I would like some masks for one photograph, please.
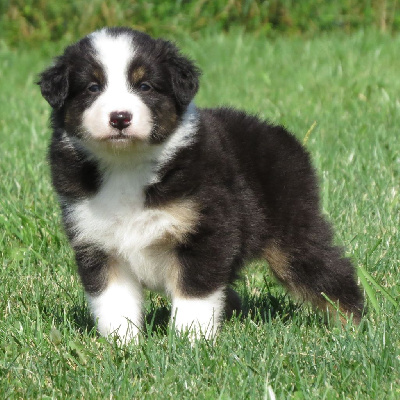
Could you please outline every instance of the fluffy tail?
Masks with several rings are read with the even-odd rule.
[[[353,314],[353,321],[357,323],[361,320],[363,305],[363,297],[360,289],[357,284],[354,268],[349,259],[344,257],[340,248],[328,245],[323,242],[307,241],[303,238],[301,245],[289,250],[274,241],[270,242],[265,252],[265,256],[273,273],[277,278],[288,290],[304,300],[309,301],[315,306],[325,310],[327,309],[335,310],[326,297],[339,306],[340,313],[348,317]]]

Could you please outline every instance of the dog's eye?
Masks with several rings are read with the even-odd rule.
[[[145,83],[141,83],[139,87],[140,90],[144,92],[150,91],[153,88],[149,85],[151,84]]]
[[[88,86],[88,90],[93,93],[100,92],[101,90],[101,88],[99,84],[91,84]]]

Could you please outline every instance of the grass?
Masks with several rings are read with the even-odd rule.
[[[311,35],[321,32],[344,30],[349,33],[359,29],[373,27],[384,32],[400,32],[400,8],[397,0],[390,1],[382,0],[338,0],[334,1],[310,0],[295,1],[291,0],[214,0],[210,2],[202,0],[170,0],[166,1],[130,0],[70,0],[66,2],[55,2],[51,0],[3,0],[0,4],[0,37],[7,43],[14,46],[33,46],[37,48],[50,41],[57,42],[86,34],[88,30],[94,30],[106,25],[130,26],[158,36],[167,36],[177,37],[190,35],[198,37],[205,33],[229,32],[236,29],[255,35],[273,37],[280,34],[304,34]]]
[[[50,184],[46,153],[49,109],[34,83],[38,72],[49,63],[49,57],[37,50],[15,52],[0,46],[0,234],[2,269],[0,276],[0,398],[73,398],[100,399],[104,398],[267,399],[274,393],[277,399],[396,399],[400,397],[400,383],[399,250],[400,202],[399,198],[400,146],[398,131],[400,124],[400,88],[398,54],[400,36],[385,36],[370,32],[360,32],[350,36],[330,34],[311,39],[287,38],[268,41],[238,34],[203,36],[197,40],[185,39],[180,44],[199,64],[204,72],[197,104],[201,106],[228,105],[242,108],[285,125],[305,141],[320,175],[323,208],[335,226],[337,241],[344,244],[359,271],[367,293],[369,311],[358,329],[350,325],[342,329],[334,324],[326,324],[322,315],[292,301],[274,281],[262,263],[251,264],[237,288],[244,298],[245,314],[224,325],[214,345],[203,341],[191,347],[187,339],[178,337],[166,327],[169,303],[157,295],[149,295],[146,305],[148,318],[144,338],[136,345],[121,346],[98,337],[93,326],[75,270],[73,256],[61,227],[58,206]]]

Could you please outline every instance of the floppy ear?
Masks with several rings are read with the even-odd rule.
[[[189,59],[181,55],[177,47],[173,43],[158,39],[164,48],[164,56],[168,70],[169,69],[173,91],[176,99],[179,104],[184,107],[188,105],[194,97],[198,90],[199,86],[199,77],[201,73],[200,69]]]
[[[60,109],[63,105],[66,98],[68,94],[69,86],[69,73],[67,65],[60,58],[57,63],[53,66],[47,69],[41,73],[39,81],[37,82],[40,86],[42,95],[54,109]]]

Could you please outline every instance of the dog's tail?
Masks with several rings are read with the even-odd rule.
[[[345,258],[341,249],[328,243],[321,236],[318,240],[302,237],[295,249],[289,248],[275,241],[270,241],[265,251],[265,256],[272,271],[279,281],[291,292],[301,299],[310,302],[315,306],[324,310],[328,309],[338,315],[343,322],[347,321],[352,316],[354,322],[358,324],[362,316],[363,304],[363,296],[356,280],[355,270],[349,259]]]

